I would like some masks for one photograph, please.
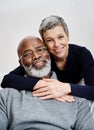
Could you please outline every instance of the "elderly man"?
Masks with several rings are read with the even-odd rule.
[[[72,129],[79,130],[94,130],[94,121],[90,113],[90,109],[88,103],[90,102],[85,99],[76,97],[74,97],[75,101],[71,103],[67,102],[61,102],[54,99],[44,100],[43,100],[38,97],[34,97],[31,92],[25,90],[21,91],[15,90],[17,89],[11,89],[7,88],[0,91],[0,130],[36,130],[34,129],[41,130],[74,130]],[[26,72],[25,76],[28,78],[32,77],[39,78],[39,79],[44,77],[47,78],[56,78],[56,76],[54,72],[50,72],[51,65],[49,64],[51,63],[49,54],[46,47],[44,45],[42,41],[38,38],[34,36],[31,36],[24,38],[20,43],[18,47],[18,53],[20,65],[24,68]],[[46,93],[45,86],[42,90]],[[20,80],[19,83],[20,85]],[[45,83],[44,86],[46,85]]]

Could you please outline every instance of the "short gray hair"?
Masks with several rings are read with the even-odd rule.
[[[43,34],[43,33],[52,28],[54,28],[54,27],[59,25],[62,26],[67,36],[69,36],[69,31],[66,23],[63,18],[55,15],[50,15],[50,16],[43,19],[41,23],[39,28],[39,32],[41,36],[41,37],[44,41]]]

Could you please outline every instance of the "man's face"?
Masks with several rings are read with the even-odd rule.
[[[27,75],[41,78],[49,74],[51,68],[50,61],[50,57],[46,47],[45,47],[43,43],[40,39],[37,39],[33,38],[35,39],[30,39],[23,43],[20,50],[20,58],[21,56],[20,61],[21,65],[23,66],[27,74]]]

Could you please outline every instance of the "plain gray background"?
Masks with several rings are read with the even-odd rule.
[[[70,34],[70,42],[73,43],[84,46],[91,50],[91,51],[94,56],[94,0],[0,0],[0,74],[5,74],[9,72],[19,65],[18,58],[16,50],[19,43],[22,38],[28,35],[35,35],[40,36],[38,32],[38,29],[42,19],[52,14],[62,16],[65,20],[68,25]]]

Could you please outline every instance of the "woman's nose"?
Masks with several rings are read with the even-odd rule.
[[[58,40],[55,40],[54,44],[57,48],[60,44]]]

